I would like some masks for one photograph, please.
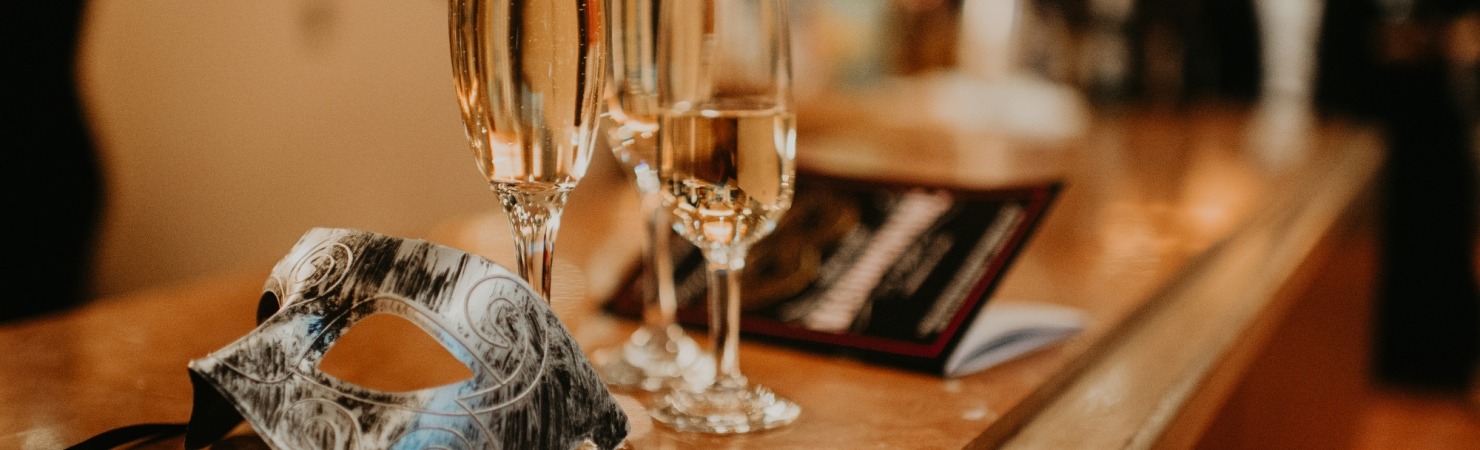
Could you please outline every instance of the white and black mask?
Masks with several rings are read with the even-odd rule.
[[[358,230],[315,228],[304,235],[288,255],[276,265],[265,287],[256,330],[229,345],[189,364],[196,400],[187,436],[187,447],[198,448],[219,440],[244,418],[267,443],[277,449],[433,448],[462,449],[568,449],[590,444],[614,449],[628,433],[628,419],[552,310],[517,275],[476,255],[423,241],[401,239]],[[382,392],[344,381],[319,370],[318,363],[333,343],[358,321],[373,314],[394,314],[419,326],[473,371],[470,380],[411,392]]]

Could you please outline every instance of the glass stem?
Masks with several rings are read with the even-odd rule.
[[[516,262],[520,274],[546,302],[551,302],[551,273],[555,238],[558,233],[562,213],[568,197],[569,189],[522,189],[510,186],[496,185],[495,189],[509,218],[516,246]]]
[[[707,259],[709,289],[708,294],[710,317],[709,331],[716,372],[713,386],[719,388],[738,388],[747,384],[739,368],[740,292],[740,276],[745,265],[746,247],[714,247],[704,251]]]
[[[643,248],[643,256],[648,264],[643,265],[645,284],[643,312],[644,325],[648,332],[648,338],[655,347],[664,348],[681,333],[676,324],[676,311],[677,307],[674,287],[673,268],[669,246],[670,220],[669,213],[661,207],[661,193],[655,190],[639,190],[641,208],[646,217],[647,234]]]

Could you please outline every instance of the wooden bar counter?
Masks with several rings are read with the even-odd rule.
[[[1057,178],[1066,184],[1061,196],[994,293],[993,299],[1051,302],[1083,309],[1089,319],[1085,330],[1068,341],[973,375],[953,379],[762,343],[746,342],[741,352],[744,373],[800,403],[804,412],[792,426],[755,435],[724,437],[672,432],[633,410],[632,449],[819,448],[1125,448],[1184,447],[1195,440],[1292,299],[1283,293],[1302,281],[1301,268],[1323,257],[1322,243],[1362,201],[1384,158],[1380,140],[1370,129],[1352,123],[1317,121],[1307,128],[1235,108],[1133,109],[1092,119],[1081,136],[1066,142],[1031,145],[985,135],[957,138],[949,145],[900,132],[873,140],[873,149],[803,130],[798,152],[805,167],[851,174],[989,186]],[[186,364],[250,332],[267,269],[102,299],[74,311],[0,326],[0,448],[59,449],[110,429],[131,424],[187,421],[192,404]],[[588,351],[625,340],[636,324],[601,312],[599,304],[623,282],[639,249],[635,193],[607,162],[600,162],[574,194],[559,238],[555,310]],[[512,250],[502,216],[491,213],[453,222],[422,237],[478,252],[512,267]],[[396,348],[396,335],[379,336],[380,347],[350,348],[337,373],[374,375]],[[234,448],[261,446],[244,425],[229,439]],[[643,399],[619,393],[619,400],[635,408]],[[179,448],[179,439],[152,443],[152,447]],[[1281,133],[1261,134],[1264,127],[1284,127]]]

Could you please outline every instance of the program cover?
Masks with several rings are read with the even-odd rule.
[[[1002,343],[972,342],[976,348],[958,348],[1004,272],[1027,241],[1062,187],[1058,182],[990,189],[967,190],[947,187],[886,183],[798,173],[793,205],[772,234],[751,247],[742,281],[742,332],[747,339],[762,338],[818,351],[845,352],[862,358],[943,374],[952,353],[978,354]],[[706,280],[702,253],[688,241],[673,233],[672,240],[679,322],[699,329],[707,325]],[[623,316],[638,317],[641,305],[635,278],[607,303],[608,309]]]

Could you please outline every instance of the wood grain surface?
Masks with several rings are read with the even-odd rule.
[[[1081,139],[1053,143],[1021,143],[1004,137],[922,134],[906,140],[897,129],[873,140],[866,130],[832,134],[813,130],[799,140],[800,165],[860,177],[944,180],[975,186],[1008,185],[1047,177],[1064,180],[1066,189],[992,298],[1048,302],[1082,308],[1091,320],[1084,331],[1067,342],[957,380],[870,364],[848,358],[747,341],[741,352],[744,373],[802,405],[802,416],[788,428],[747,436],[719,437],[673,432],[641,416],[641,395],[618,394],[634,422],[629,446],[639,449],[815,448],[1142,448],[1172,441],[1182,412],[1220,401],[1218,395],[1199,395],[1220,372],[1237,373],[1238,342],[1259,336],[1261,325],[1283,313],[1276,295],[1373,178],[1384,157],[1374,133],[1358,124],[1323,122],[1272,137],[1260,134],[1260,117],[1240,108],[1211,107],[1170,110],[1142,109],[1094,119]],[[180,422],[189,417],[191,392],[184,365],[250,331],[266,268],[259,272],[236,274],[100,300],[60,315],[0,327],[0,448],[61,448],[113,427],[146,422]],[[601,313],[599,304],[627,277],[639,248],[636,194],[612,167],[598,165],[573,195],[557,245],[555,311],[587,352],[624,340],[637,324]],[[473,251],[509,265],[514,255],[501,213],[474,214],[428,232],[429,239]],[[388,332],[379,348],[359,346],[338,357],[337,373],[376,375],[375,363],[396,355],[399,336]],[[251,430],[241,429],[234,444],[250,443]],[[178,442],[163,441],[160,448],[178,448]]]

